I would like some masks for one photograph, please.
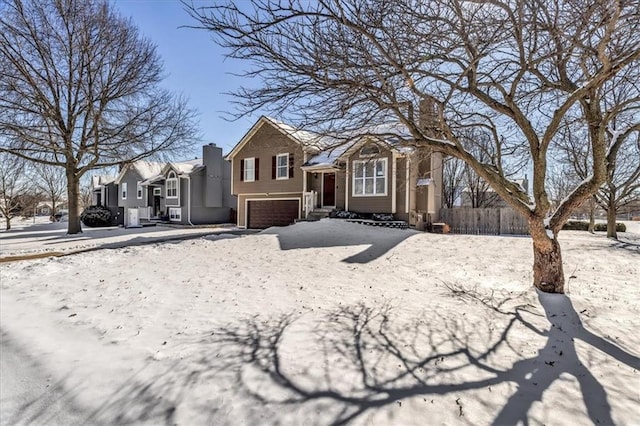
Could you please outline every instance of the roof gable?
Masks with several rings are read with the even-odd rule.
[[[320,137],[313,133],[306,131],[297,129],[284,123],[269,117],[261,116],[257,121],[227,155],[224,159],[232,160],[238,153],[264,125],[268,125],[274,128],[294,142],[301,145],[305,148],[315,150],[313,146],[319,141]]]

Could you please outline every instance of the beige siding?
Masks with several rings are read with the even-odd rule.
[[[374,158],[370,157],[360,158],[360,150],[358,150],[349,157],[349,194],[348,207],[350,211],[362,213],[392,213],[392,166],[393,156],[391,150],[381,150],[381,153]],[[354,171],[353,162],[359,160],[371,160],[381,158],[387,158],[387,187],[386,196],[353,196],[353,181]]]
[[[336,174],[336,182],[335,197],[336,207],[340,209],[345,209],[345,195],[346,175],[344,171],[337,171]]]
[[[233,158],[233,195],[250,194],[262,194],[302,192],[303,188],[303,172],[300,168],[303,163],[303,151],[301,146],[268,124],[264,124],[260,128]],[[282,180],[272,179],[272,156],[288,153],[294,157],[294,177]],[[239,162],[246,158],[259,158],[259,173],[258,180],[251,182],[244,182],[240,180],[241,167]]]
[[[238,198],[237,225],[240,227],[246,227],[246,210],[247,200],[265,200],[288,199],[296,199],[300,201],[299,205],[302,206],[302,192],[296,193],[290,193],[272,194],[268,195],[264,194],[260,195],[239,195]],[[301,218],[302,213],[300,210],[299,215]]]

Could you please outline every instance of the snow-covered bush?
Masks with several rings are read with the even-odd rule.
[[[372,219],[375,221],[392,221],[395,219],[394,218],[393,214],[375,213],[373,214],[372,215]]]
[[[562,230],[575,230],[588,231],[589,223],[585,221],[574,221],[570,220],[563,226]],[[596,223],[594,229],[594,231],[604,232],[607,231],[607,223]],[[616,223],[616,232],[626,232],[626,225],[623,223]]]
[[[330,217],[332,218],[349,219],[355,219],[359,218],[359,217],[358,213],[341,210],[335,210],[330,213]]]
[[[89,206],[82,212],[80,218],[83,224],[89,227],[100,227],[111,226],[112,222],[112,215],[109,209],[103,206]]]

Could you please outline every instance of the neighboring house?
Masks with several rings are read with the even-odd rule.
[[[395,219],[407,221],[411,226],[419,226],[427,221],[437,221],[442,197],[442,154],[430,152],[428,148],[402,148],[389,141],[367,138],[345,147],[330,150],[319,148],[318,138],[310,133],[298,130],[267,117],[261,117],[226,157],[231,162],[232,180],[231,192],[238,197],[237,225],[241,227],[256,228],[288,225],[297,219],[304,218],[317,209],[329,210],[335,208],[365,214],[379,213],[392,214]]]
[[[115,181],[117,176],[97,175],[96,176],[92,176],[90,185],[91,199],[91,205],[103,206],[109,209],[112,214],[112,221],[114,225],[124,225],[124,216],[118,205],[118,199],[119,195],[118,190],[118,186]]]
[[[494,189],[484,182],[480,180],[476,188],[466,187],[462,189],[460,198],[461,200],[461,207],[501,208],[508,207],[508,204],[496,193]],[[524,192],[528,194],[529,190],[528,176],[526,174],[524,177],[511,180],[518,185]]]
[[[141,220],[161,220],[190,225],[228,222],[235,204],[235,198],[230,195],[230,164],[222,158],[222,149],[211,144],[203,146],[203,157],[183,162],[159,163],[140,161],[125,166],[115,180],[118,187],[118,205],[122,210],[125,226],[139,226]]]

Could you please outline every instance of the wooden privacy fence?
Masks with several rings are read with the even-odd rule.
[[[511,208],[444,208],[440,210],[440,221],[448,224],[450,228],[450,233],[465,234],[498,235],[508,234],[523,235],[528,235],[528,225],[525,219]]]

